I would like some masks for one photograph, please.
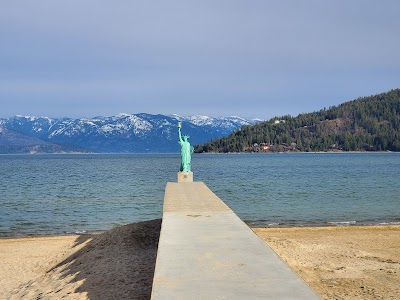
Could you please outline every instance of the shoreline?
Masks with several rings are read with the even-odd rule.
[[[400,224],[391,224],[375,225],[360,225],[336,226],[332,225],[322,226],[317,225],[315,226],[301,226],[279,227],[271,227],[253,226],[249,227],[254,231],[255,230],[278,231],[280,230],[285,231],[298,231],[307,230],[311,231],[316,230],[327,230],[338,231],[342,230],[344,231],[349,230],[347,231],[356,230],[369,230],[373,229],[380,230],[389,229],[387,228],[395,229],[400,231]]]
[[[307,223],[287,224],[283,223],[270,223],[268,224],[263,222],[242,220],[246,225],[252,229],[292,229],[296,228],[300,229],[313,228],[323,228],[327,229],[332,228],[346,228],[369,227],[385,227],[389,226],[400,227],[400,221],[387,222],[371,223],[363,223],[355,221],[344,221],[321,223],[317,223],[313,224]],[[86,230],[74,232],[54,233],[43,233],[45,234],[37,233],[31,233],[24,235],[20,234],[16,235],[7,235],[3,232],[3,236],[0,236],[0,240],[15,239],[27,239],[31,238],[52,237],[75,237],[96,236],[104,233],[114,229],[122,227],[127,225],[118,225],[114,227],[109,229],[90,230],[86,231]],[[140,222],[134,222],[137,223],[142,223]]]
[[[389,150],[385,151],[312,151],[308,152],[300,151],[291,151],[271,152],[272,151],[266,152],[195,152],[195,154],[206,154],[204,155],[211,154],[242,154],[294,154],[339,154],[352,153],[356,154],[375,153],[387,154],[390,153],[400,153],[400,151],[392,151]]]
[[[159,154],[164,155],[179,155],[179,152],[131,152],[133,153],[119,152],[61,152],[45,153],[40,152],[38,153],[0,153],[0,156],[7,156],[11,155],[20,156],[30,156],[63,155],[155,155]],[[392,151],[388,150],[386,151],[312,151],[308,152],[300,151],[292,151],[270,152],[194,152],[194,154],[332,154],[353,153],[357,154],[372,153],[400,153],[400,151]]]
[[[345,227],[355,227],[384,226],[400,226],[400,221],[395,221],[383,222],[379,221],[373,222],[351,221],[336,221],[321,223],[295,223],[290,224],[286,223],[272,223],[252,221],[243,221],[251,228],[312,228],[319,227],[323,228],[332,227],[338,228]]]

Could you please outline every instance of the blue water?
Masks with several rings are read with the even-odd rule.
[[[220,154],[194,155],[192,165],[196,181],[203,181],[243,219],[251,225],[276,226],[379,224],[385,223],[400,224],[400,153],[315,153],[311,154]],[[180,162],[180,155],[162,154],[136,154],[118,155],[86,154],[82,155],[0,155],[0,236],[23,236],[33,234],[58,234],[108,229],[112,227],[137,221],[161,218],[162,206],[165,186],[168,181],[175,181]]]

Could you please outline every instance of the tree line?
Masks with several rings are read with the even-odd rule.
[[[340,105],[322,109],[316,112],[300,114],[296,117],[288,115],[273,118],[252,126],[244,126],[229,136],[213,140],[205,144],[195,146],[195,151],[199,153],[204,152],[273,152],[296,151],[306,152],[329,151],[400,151],[400,89],[395,89],[388,92],[372,96],[359,98]]]

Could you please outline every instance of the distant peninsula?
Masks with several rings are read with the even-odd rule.
[[[209,152],[216,153],[265,152],[317,152],[340,151],[400,151],[400,89],[393,89],[391,91],[346,102],[340,105],[322,109],[316,112],[299,114],[296,118],[286,114],[251,126],[243,126],[226,137],[215,139],[207,143],[195,146],[195,151],[200,154]]]

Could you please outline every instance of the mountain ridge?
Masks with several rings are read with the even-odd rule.
[[[179,152],[178,137],[176,127],[178,122],[182,122],[183,127],[182,131],[191,136],[190,142],[194,144],[204,142],[214,138],[225,136],[244,125],[255,124],[258,120],[240,118],[236,116],[228,117],[214,117],[195,115],[187,117],[175,115],[170,116],[159,114],[155,115],[146,113],[132,114],[121,113],[114,116],[99,116],[91,118],[79,118],[75,119],[66,117],[56,118],[17,115],[13,117],[0,119],[0,127],[25,135],[27,140],[34,138],[40,139],[39,145],[59,145],[57,152],[65,152],[62,148],[73,149],[79,149],[84,152],[116,153]],[[4,151],[4,146],[8,146],[8,150],[20,147],[18,154],[22,151],[23,143],[12,144],[12,140],[7,141],[5,137],[0,145]],[[26,148],[26,153],[33,152]],[[35,146],[30,142],[29,147]]]

